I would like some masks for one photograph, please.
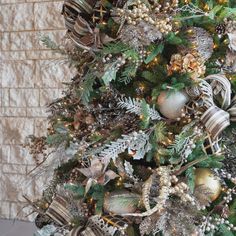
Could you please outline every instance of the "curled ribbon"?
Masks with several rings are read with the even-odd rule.
[[[230,121],[236,121],[236,95],[231,101],[231,93],[232,95],[231,85],[228,79],[222,74],[213,74],[215,75],[210,75],[206,77],[204,82],[200,85],[200,89],[202,93],[204,105],[206,109],[202,116],[200,118],[206,129],[211,135],[212,139],[216,140],[225,128],[230,125]]]

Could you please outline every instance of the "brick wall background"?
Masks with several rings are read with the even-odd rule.
[[[55,41],[59,41],[65,32],[64,27],[64,20],[60,13],[62,1],[26,0],[1,0],[0,11],[1,64],[0,69],[1,80],[0,89],[0,218],[15,218],[20,209],[24,206],[25,201],[22,197],[23,192],[31,198],[37,197],[42,189],[42,180],[33,181],[25,188],[23,184],[26,180],[26,173],[33,168],[35,164],[33,158],[21,146],[26,136],[32,134],[38,135],[42,134],[47,130],[45,105],[54,98],[59,97],[63,88],[62,81],[68,81],[71,77],[70,71],[66,65],[57,62],[63,58],[44,47],[39,40],[39,36],[43,34],[50,35]],[[22,213],[17,218],[23,219]],[[23,212],[28,212],[28,209],[24,209]]]

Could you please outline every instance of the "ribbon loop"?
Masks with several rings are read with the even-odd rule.
[[[230,115],[230,119],[232,122],[236,122],[236,94],[232,100],[232,102],[230,108],[226,111],[228,111]]]
[[[213,96],[221,106],[221,108],[225,110],[230,106],[231,102],[231,86],[230,81],[226,78],[224,74],[214,74],[206,77],[205,80],[210,82],[210,86],[212,87],[213,95]]]
[[[219,135],[226,127],[230,125],[230,118],[229,113],[221,109],[216,106],[212,106],[204,112],[201,118],[202,123],[205,125],[206,129],[212,136],[213,140],[215,140]]]

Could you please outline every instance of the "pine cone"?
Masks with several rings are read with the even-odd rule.
[[[221,35],[225,34],[226,30],[226,24],[222,23],[224,24],[218,24],[215,28],[216,33],[220,35]]]

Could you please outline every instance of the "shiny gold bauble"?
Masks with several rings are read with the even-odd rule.
[[[222,190],[219,177],[215,176],[214,173],[214,172],[207,168],[197,168],[195,171],[195,187],[202,186],[208,190],[209,190],[209,197],[211,201],[212,201],[216,200],[219,196]]]
[[[170,119],[176,119],[180,117],[182,112],[182,110],[187,102],[188,102],[189,98],[186,93],[182,92],[174,92],[170,93],[166,92],[161,92],[159,96],[158,97],[157,103],[159,107],[161,114]]]

